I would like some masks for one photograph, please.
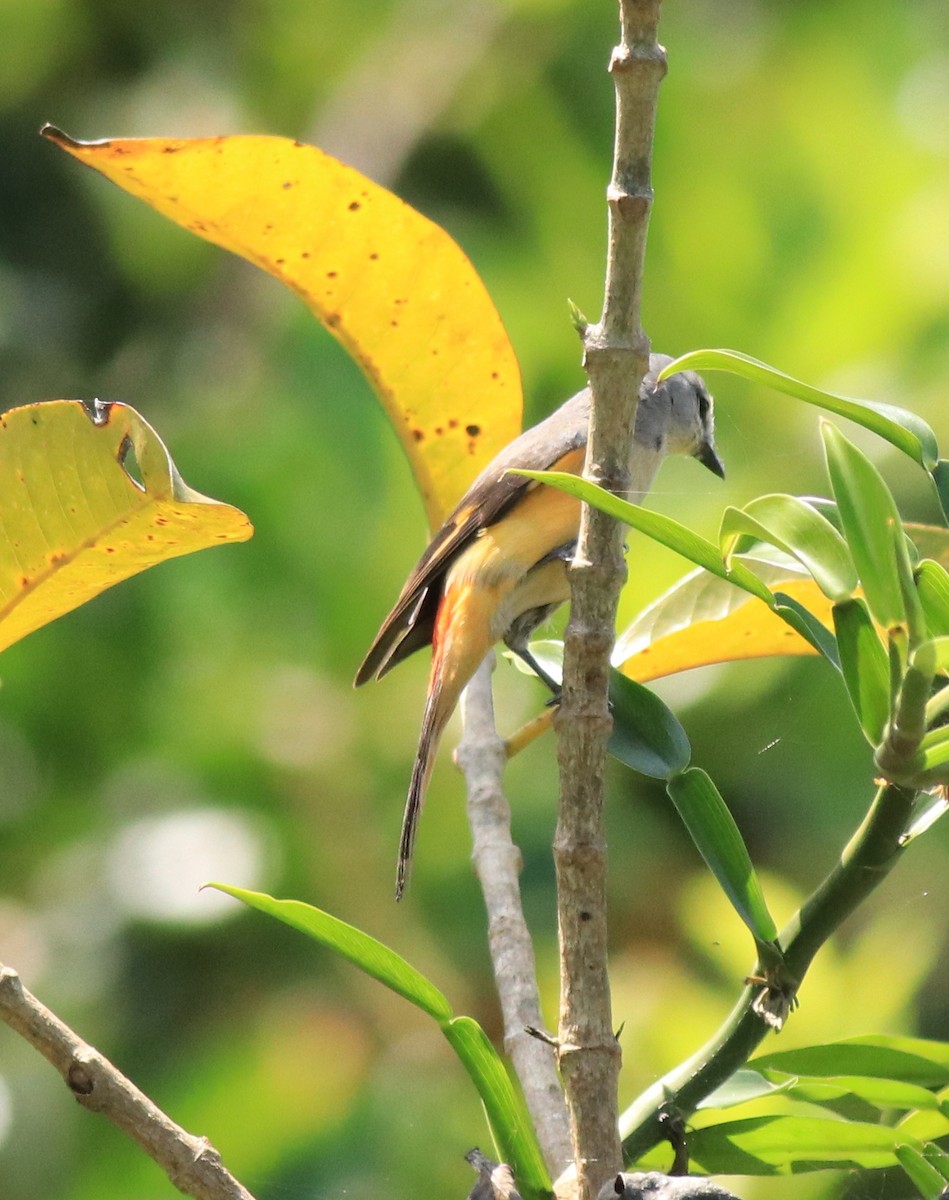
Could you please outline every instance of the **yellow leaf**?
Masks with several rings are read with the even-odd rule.
[[[621,663],[620,670],[631,678],[643,683],[700,666],[746,659],[783,655],[814,655],[816,651],[760,600],[746,595],[744,601],[721,618],[697,621],[659,637],[638,649]],[[831,603],[811,580],[800,579],[781,583],[779,590],[797,600],[825,625],[832,629]]]
[[[247,540],[253,529],[243,512],[196,493],[183,482],[156,432],[132,409],[122,404],[98,405],[91,411],[78,401],[53,401],[10,410],[0,417],[0,650],[115,584],[161,561],[225,542]],[[131,475],[130,451],[134,451],[141,483]]]
[[[382,187],[315,148],[280,137],[242,136],[180,140],[143,139],[78,142],[48,125],[44,136],[185,228],[253,262],[290,286],[357,360],[380,397],[401,440],[422,493],[430,525],[435,529],[481,468],[521,431],[522,395],[518,363],[496,309],[471,263],[447,233]]]

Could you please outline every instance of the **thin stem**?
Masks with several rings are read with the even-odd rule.
[[[191,1135],[172,1121],[103,1056],[89,1046],[24,988],[16,972],[0,963],[0,1019],[32,1045],[57,1069],[75,1097],[86,1108],[101,1113],[135,1142],[163,1169],[177,1189],[196,1200],[254,1200],[250,1193],[225,1170],[218,1153],[205,1138]]]
[[[511,810],[502,789],[501,777],[506,758],[505,745],[496,732],[490,682],[496,659],[492,652],[485,660],[462,695],[463,735],[455,756],[466,780],[468,816],[473,838],[473,861],[481,885],[488,918],[488,943],[503,1017],[505,1049],[515,1069],[551,1176],[559,1175],[571,1161],[571,1142],[567,1112],[552,1045],[528,1033],[527,1028],[543,1028],[534,950],[523,912],[519,883],[522,856],[511,835]]]
[[[612,1027],[607,959],[606,846],[603,825],[603,779],[611,721],[608,699],[609,662],[619,593],[626,576],[622,531],[614,520],[584,506],[576,555],[571,570],[571,617],[566,631],[562,702],[555,717],[561,782],[559,814],[554,846],[557,875],[561,968],[559,1059],[570,1114],[580,1200],[592,1200],[621,1167],[617,1102],[620,1051]],[[626,492],[630,486],[629,460],[640,384],[648,365],[649,344],[639,325],[643,262],[651,201],[650,163],[659,85],[666,69],[664,52],[656,41],[660,0],[620,0],[621,40],[609,63],[616,91],[616,132],[613,171],[608,191],[609,241],[604,304],[600,322],[584,331],[584,355],[593,401],[584,475],[614,492]]]
[[[889,784],[879,790],[864,821],[842,853],[839,862],[780,934],[779,943],[784,949],[786,971],[799,985],[818,950],[868,895],[882,882],[902,853],[901,839],[912,811],[914,792]],[[688,1116],[702,1100],[744,1064],[772,1027],[760,1016],[762,987],[748,984],[720,1030],[697,1053],[640,1096],[622,1117],[622,1126],[627,1132],[622,1146],[628,1162],[633,1162],[665,1137],[661,1115],[669,1110]]]

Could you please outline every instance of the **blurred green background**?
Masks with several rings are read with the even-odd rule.
[[[425,540],[423,515],[405,464],[364,380],[301,304],[275,281],[178,229],[36,137],[46,119],[81,137],[274,132],[314,142],[364,170],[446,226],[469,252],[499,306],[522,364],[529,419],[540,417],[583,383],[566,297],[595,317],[601,302],[613,97],[605,67],[617,32],[613,4],[588,0],[152,0],[0,0],[0,405],[92,395],[132,403],[158,428],[191,486],[244,508],[258,530],[251,543],[179,560],[131,581],[7,651],[0,669],[0,959],[188,1129],[208,1135],[257,1198],[464,1196],[474,1179],[461,1155],[487,1138],[473,1091],[436,1030],[404,1003],[289,931],[197,887],[210,877],[315,902],[390,942],[497,1036],[499,1028],[459,780],[443,750],[424,817],[412,893],[398,909],[392,901],[394,850],[427,675],[424,656],[355,694],[348,681]],[[821,386],[913,406],[949,439],[949,10],[943,1],[669,0],[661,28],[672,66],[661,96],[644,320],[657,350],[737,347]],[[780,921],[828,869],[871,795],[871,762],[837,681],[816,661],[711,667],[663,686],[743,828]],[[624,1023],[624,1100],[696,1047],[725,1014],[753,957],[745,931],[712,886],[659,788],[615,767],[610,802],[616,1024]],[[882,891],[826,952],[802,989],[800,1010],[771,1048],[883,1030],[949,1038],[948,821],[917,842]],[[75,1106],[51,1068],[0,1027],[0,1195],[6,1200],[169,1200],[174,1187],[111,1127]],[[726,486],[687,461],[666,464],[650,503],[712,535],[723,507],[769,489],[824,493],[815,412],[723,376],[713,378]],[[549,1023],[556,1024],[556,942],[550,854],[556,791],[552,740],[536,742],[507,773]],[[741,1195],[754,1197],[908,1197],[910,1188],[897,1174],[741,1182]],[[672,557],[632,537],[626,618],[684,572]],[[503,662],[496,675],[500,726],[510,732],[543,704],[542,691]],[[912,519],[935,519],[936,508],[919,474],[863,436]]]

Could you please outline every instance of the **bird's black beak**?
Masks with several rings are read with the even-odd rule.
[[[700,448],[694,455],[704,466],[721,479],[725,479],[725,469],[721,460],[712,445],[708,443],[703,443]]]

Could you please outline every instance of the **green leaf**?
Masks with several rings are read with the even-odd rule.
[[[924,1158],[939,1172],[943,1179],[949,1182],[949,1154],[939,1146],[931,1142],[927,1142],[923,1148]]]
[[[927,625],[924,611],[919,597],[914,573],[917,559],[916,547],[909,541],[898,519],[889,526],[900,587],[905,611],[910,651],[927,639]]]
[[[904,1144],[896,1147],[896,1157],[911,1181],[919,1190],[925,1200],[938,1200],[944,1193],[946,1180],[934,1166],[927,1160],[922,1152],[913,1146]]]
[[[838,651],[835,639],[822,623],[797,600],[783,592],[777,591],[775,595],[775,613],[804,638],[839,671],[841,668]]]
[[[861,728],[871,745],[876,746],[881,742],[890,713],[890,674],[888,657],[864,604],[859,600],[850,600],[834,606],[833,612],[837,644],[843,677]]]
[[[915,573],[918,592],[930,634],[935,637],[949,635],[949,573],[936,562],[926,559],[919,563]]]
[[[846,1096],[855,1096],[880,1110],[894,1109],[908,1111],[938,1108],[938,1103],[935,1094],[921,1085],[895,1080],[863,1076],[840,1075],[816,1076],[787,1076],[782,1072],[768,1070],[763,1073],[773,1083],[786,1082],[789,1094],[794,1098],[822,1105],[829,1105]]]
[[[921,759],[918,765],[921,772],[930,772],[937,773],[940,781],[949,762],[949,726],[942,726],[927,734],[923,739],[920,747]]]
[[[944,516],[949,520],[949,461],[942,459],[931,469],[931,473]]]
[[[817,389],[740,352],[722,349],[708,349],[691,352],[678,358],[660,373],[660,381],[682,370],[724,370],[755,382],[763,383],[781,392],[853,421],[876,433],[932,472],[938,488],[941,482],[936,478],[938,450],[935,434],[929,425],[914,413],[892,405],[843,397]]]
[[[836,601],[848,599],[857,587],[857,575],[850,552],[842,536],[826,518],[805,500],[790,495],[774,494],[756,498],[740,509],[732,507],[726,508],[722,520],[719,539],[725,561],[729,561],[737,540],[743,534],[750,534],[783,550],[799,561],[809,572],[826,596]]]
[[[666,546],[697,565],[749,592],[771,605],[773,600],[770,590],[743,564],[726,567],[718,550],[712,543],[671,518],[622,500],[594,484],[575,475],[563,472],[513,470],[509,473],[524,476],[555,487],[599,509]]]
[[[828,468],[845,533],[870,609],[877,623],[887,630],[906,625],[907,616],[894,547],[893,529],[901,529],[901,522],[892,497],[880,474],[867,457],[832,425],[824,421],[822,427]]]
[[[870,1035],[862,1037],[763,1055],[751,1060],[749,1067],[759,1070],[776,1069],[787,1074],[822,1076],[852,1075],[897,1080],[929,1088],[946,1086],[949,1082],[949,1044],[922,1039],[897,1036]]]
[[[450,1019],[454,1013],[446,997],[424,976],[399,955],[374,938],[318,908],[299,901],[275,899],[269,895],[219,883],[206,885],[228,894],[302,932],[329,949],[333,950],[441,1023]]]
[[[455,1017],[445,996],[403,958],[372,937],[319,909],[295,900],[278,900],[268,895],[219,883],[206,885],[230,895],[300,931],[340,955],[434,1018],[478,1089],[500,1152],[515,1170],[520,1189],[526,1200],[540,1200],[551,1193],[552,1187],[524,1100],[514,1087],[500,1057],[481,1027],[471,1017]]]
[[[136,411],[123,404],[98,404],[88,407],[77,401],[59,400],[12,409],[0,418],[0,650],[135,574],[174,557],[221,544],[246,540],[254,532],[246,515],[194,491],[184,483],[159,436]]]
[[[652,778],[668,779],[688,766],[691,756],[691,747],[685,731],[671,710],[648,688],[624,676],[614,669],[610,674],[610,697],[614,725],[608,748],[610,753],[631,768]]]
[[[770,1115],[729,1122],[693,1131],[688,1143],[691,1162],[705,1173],[763,1175],[800,1173],[831,1168],[879,1168],[893,1165],[896,1160],[896,1146],[908,1143],[908,1138],[892,1128],[876,1124],[816,1117]]]
[[[737,1070],[726,1082],[716,1089],[697,1105],[697,1111],[709,1109],[723,1110],[754,1101],[766,1096],[772,1096],[787,1092],[795,1081],[794,1077],[788,1077],[784,1080],[777,1082],[756,1071],[745,1068]]]
[[[913,656],[913,662],[925,663],[928,670],[933,674],[949,670],[949,635],[932,638],[917,648]]]
[[[479,1024],[470,1017],[460,1015],[443,1026],[444,1034],[468,1072],[482,1098],[500,1154],[514,1172],[521,1195],[539,1197],[551,1195],[552,1186],[523,1097],[511,1080],[496,1050]]]
[[[925,1150],[926,1156],[936,1162],[931,1153],[929,1145],[931,1141],[949,1136],[949,1087],[943,1089],[936,1095],[940,1111],[924,1110],[917,1110],[906,1115],[897,1123],[896,1128],[912,1139],[926,1143]]]
[[[773,943],[777,936],[776,926],[767,908],[759,882],[737,825],[710,777],[700,768],[689,768],[668,781],[667,790],[696,846],[741,918],[746,924],[759,944],[767,945]]]

